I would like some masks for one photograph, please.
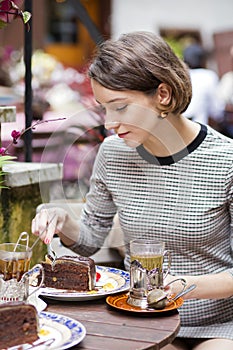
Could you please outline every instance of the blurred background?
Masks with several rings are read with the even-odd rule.
[[[216,83],[215,96],[221,100],[217,114],[207,112],[207,123],[229,137],[233,136],[233,0],[214,1],[210,0],[166,0],[87,0],[26,0],[32,7],[31,33],[32,47],[32,90],[33,94],[32,111],[33,120],[48,120],[61,117],[67,118],[66,120],[42,125],[32,132],[32,162],[62,162],[64,166],[62,194],[59,186],[51,188],[51,199],[69,198],[85,200],[85,195],[88,189],[90,176],[94,160],[100,144],[108,134],[103,127],[104,116],[95,104],[86,74],[86,69],[91,59],[93,51],[104,40],[111,37],[117,37],[122,33],[137,30],[147,30],[162,35],[180,58],[184,60],[184,50],[191,45],[197,45],[203,49],[205,60],[200,68],[214,72]],[[1,139],[3,147],[9,143],[11,130],[25,128],[24,94],[25,90],[25,66],[24,62],[25,28],[17,19],[0,31],[0,105],[17,105],[16,123],[4,123],[1,128]],[[25,143],[23,138],[10,152],[17,156],[17,161],[24,161],[25,153]],[[204,88],[204,78],[199,77],[198,84]],[[193,111],[189,118],[198,119]]]

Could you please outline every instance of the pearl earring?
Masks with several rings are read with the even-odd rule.
[[[160,114],[162,118],[166,118],[168,114],[167,112],[161,112],[161,114]]]

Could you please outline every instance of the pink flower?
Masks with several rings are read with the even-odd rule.
[[[21,132],[16,130],[13,130],[11,133],[11,135],[13,139],[13,144],[17,144],[17,139],[19,139],[21,135]]]
[[[6,151],[6,148],[5,147],[1,147],[0,150],[0,155],[4,155]]]
[[[58,119],[43,120],[39,120],[27,128],[20,131],[16,130],[14,130],[11,132],[11,136],[13,139],[11,143],[5,148],[4,147],[0,147],[0,159],[1,161],[1,156],[3,156],[7,154],[9,149],[12,145],[13,144],[17,144],[17,140],[24,135],[26,131],[31,130],[29,129],[34,130],[36,126],[40,125],[40,124],[57,121],[61,120],[65,120],[67,118],[56,118]],[[0,0],[0,4],[1,2],[1,0]]]
[[[3,22],[8,23],[12,21],[17,15],[19,15],[20,10],[19,7],[21,7],[24,1],[22,0],[16,0],[12,1],[8,0],[4,0],[0,1],[0,18]]]

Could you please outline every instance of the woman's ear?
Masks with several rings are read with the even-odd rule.
[[[166,106],[167,105],[170,103],[172,95],[172,90],[170,86],[164,83],[162,83],[158,86],[157,91],[158,101],[160,105]]]

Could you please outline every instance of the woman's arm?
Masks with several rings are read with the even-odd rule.
[[[90,189],[87,195],[80,221],[73,219],[66,210],[59,208],[54,208],[41,210],[32,221],[32,234],[41,235],[41,239],[47,244],[51,242],[54,234],[58,234],[63,244],[77,253],[86,256],[94,254],[97,250],[101,248],[107,235],[110,231],[113,224],[113,219],[117,210],[110,193],[106,185],[106,179],[107,175],[106,170],[106,165],[107,161],[104,152],[104,147],[105,141],[101,145],[95,161],[90,183]],[[52,218],[52,221],[47,230],[43,233],[43,231],[51,220]]]
[[[192,284],[196,284],[196,288],[192,291],[184,296],[184,299],[219,299],[231,297],[233,296],[233,275],[230,271],[225,271],[220,273],[196,276],[173,276],[169,275],[166,279],[165,284],[179,277],[181,277],[185,279],[187,283],[187,288]],[[181,290],[181,285],[179,281],[171,284],[171,293],[177,293]]]

